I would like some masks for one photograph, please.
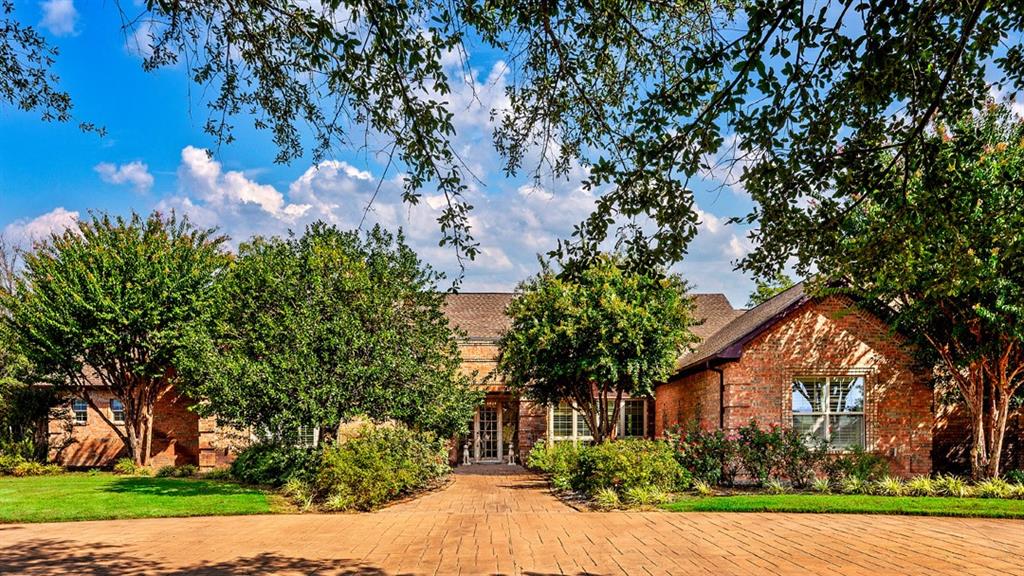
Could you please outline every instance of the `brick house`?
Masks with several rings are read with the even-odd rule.
[[[880,319],[860,309],[844,297],[811,298],[799,284],[751,310],[734,309],[723,294],[694,294],[695,315],[703,322],[692,329],[701,341],[678,360],[674,377],[656,387],[654,398],[624,398],[617,430],[619,436],[661,437],[669,428],[696,423],[707,429],[733,430],[755,419],[760,425],[796,426],[839,447],[861,447],[889,458],[893,472],[906,475],[949,469],[951,447],[967,435],[961,419],[945,417],[936,422],[935,400],[928,372],[915,367],[899,336]],[[464,372],[487,392],[470,425],[470,433],[453,443],[451,462],[505,462],[511,456],[519,462],[537,442],[584,441],[590,439],[584,418],[569,406],[541,406],[513,395],[493,373],[497,358],[497,339],[510,323],[504,312],[513,295],[509,293],[464,293],[447,296],[444,313],[466,334],[461,344]],[[212,419],[201,419],[187,409],[188,401],[169,390],[160,400],[154,423],[154,465],[194,463],[205,469],[228,464],[238,446],[248,441],[244,434],[217,429]],[[118,438],[90,407],[76,401],[65,421],[51,421],[55,459],[72,467],[109,465],[122,449]],[[116,402],[107,397],[100,406],[115,415]],[[1010,447],[1020,444],[1019,425],[1009,440]]]

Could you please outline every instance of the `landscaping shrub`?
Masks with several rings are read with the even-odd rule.
[[[865,451],[858,447],[847,453],[832,455],[825,458],[823,468],[832,484],[840,484],[845,479],[851,477],[867,482],[876,481],[889,474],[889,462],[882,456]]]
[[[1020,469],[1015,470],[1010,470],[1005,472],[1003,476],[1006,481],[1012,484],[1024,484],[1024,470]]]
[[[780,437],[778,444],[778,460],[776,464],[776,473],[781,475],[788,479],[793,487],[801,489],[809,487],[816,479],[818,470],[828,456],[828,444],[822,440],[811,440],[791,427],[777,432]]]
[[[11,439],[0,441],[0,456],[9,456],[19,457],[24,460],[35,460],[37,452],[37,447],[35,441],[30,437],[26,437],[19,440],[15,440]]]
[[[0,476],[6,475],[20,477],[58,474],[63,472],[63,468],[56,464],[45,464],[32,460],[26,458],[19,454],[13,454],[0,456]]]
[[[907,493],[913,496],[936,496],[937,490],[934,480],[928,476],[917,476],[908,481],[906,485]]]
[[[702,480],[694,480],[692,487],[693,491],[697,494],[701,496],[710,496],[714,494],[714,487],[709,483]]]
[[[753,420],[747,425],[738,429],[738,451],[744,470],[758,485],[764,485],[781,466],[781,462],[783,451],[783,443],[782,436],[777,426],[766,430],[759,427]]]
[[[319,456],[316,450],[288,445],[279,442],[261,442],[247,448],[241,452],[231,466],[231,475],[242,483],[280,487],[293,477],[309,481],[315,475],[318,467]]]
[[[669,500],[668,494],[663,490],[657,486],[651,485],[636,485],[628,488],[624,491],[624,501],[632,507],[650,507],[665,503]]]
[[[996,478],[985,480],[975,485],[974,490],[975,496],[981,498],[1008,498],[1013,496],[1013,485],[1002,479]]]
[[[784,494],[789,492],[789,488],[779,480],[775,478],[770,478],[765,484],[766,491],[770,494],[777,495]]]
[[[189,464],[179,466],[169,465],[159,468],[154,476],[158,477],[176,477],[180,478],[191,477],[197,473],[198,469],[196,466]]]
[[[830,482],[827,478],[815,478],[812,484],[811,489],[815,492],[826,494],[831,493],[832,486]]]
[[[610,510],[618,508],[621,504],[621,500],[617,492],[611,488],[603,488],[596,492],[593,499],[595,507],[602,510]]]
[[[702,430],[698,423],[694,422],[686,428],[686,432],[681,432],[677,429],[669,433],[669,439],[676,448],[675,457],[682,467],[689,471],[695,480],[702,481],[713,486],[721,484],[729,486],[733,485],[740,466],[737,442],[720,430]]]
[[[538,470],[550,476],[553,487],[559,490],[571,490],[571,481],[579,461],[579,453],[584,447],[575,445],[571,442],[557,442],[549,445],[545,442],[537,442],[527,456],[527,466],[532,469]]]
[[[665,491],[686,489],[691,481],[691,476],[675,459],[675,450],[668,442],[643,439],[621,439],[579,449],[578,463],[571,477],[572,489],[591,496],[603,488],[613,488],[622,495],[633,488],[653,487]]]
[[[125,457],[117,460],[113,468],[113,472],[118,475],[141,476],[147,476],[152,473],[151,469],[145,466],[137,465],[132,458]]]
[[[356,436],[324,449],[320,468],[313,483],[313,493],[332,510],[371,510],[403,494],[427,487],[448,473],[446,443],[431,433],[413,431],[401,425],[368,426],[362,428]]]
[[[970,497],[973,493],[973,490],[966,480],[954,475],[942,475],[935,479],[936,492],[941,495],[962,498]]]
[[[891,496],[901,496],[905,494],[907,490],[906,486],[900,478],[887,475],[873,483],[870,488],[871,492],[878,495]]]

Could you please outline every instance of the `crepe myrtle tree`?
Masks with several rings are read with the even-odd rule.
[[[497,369],[511,387],[544,404],[570,403],[584,414],[596,443],[614,437],[620,402],[624,394],[643,396],[653,394],[653,385],[668,379],[683,348],[696,340],[689,328],[693,325],[692,300],[686,295],[687,285],[677,276],[628,272],[620,257],[604,254],[593,260],[585,267],[570,267],[559,274],[546,267],[536,276],[521,283],[507,311],[512,324],[499,340],[500,355]]]
[[[213,278],[226,266],[229,257],[223,248],[225,238],[214,231],[196,228],[185,218],[154,213],[145,218],[135,213],[126,218],[97,214],[37,244],[24,255],[24,271],[16,277],[12,289],[3,291],[2,300],[6,313],[2,320],[13,336],[13,343],[31,364],[34,377],[84,399],[124,443],[131,458],[140,465],[148,464],[152,440],[155,401],[176,382],[175,360],[190,334],[210,320]],[[107,390],[124,405],[124,423],[114,423],[95,399],[96,390]]]
[[[927,148],[930,162],[914,163],[898,159],[897,173],[875,180],[869,189],[854,173],[836,183],[842,194],[863,196],[863,201],[843,226],[831,231],[832,249],[821,254],[817,260],[822,277],[840,281],[863,302],[882,302],[896,329],[907,335],[927,366],[937,365],[940,377],[953,385],[971,422],[970,466],[974,478],[999,476],[1007,424],[1020,407],[1018,398],[1024,382],[1024,121],[1008,109],[992,104],[951,124],[940,123],[928,131],[922,145]],[[881,167],[893,162],[892,153],[879,153],[875,161]]]
[[[444,294],[436,289],[441,275],[422,262],[400,234],[395,235],[377,227],[363,234],[316,222],[307,227],[302,237],[255,238],[241,245],[236,261],[217,283],[217,314],[211,330],[198,331],[181,366],[193,396],[203,399],[197,410],[231,426],[252,427],[288,442],[302,426],[320,426],[326,436],[337,426],[355,417],[400,421],[412,427],[448,436],[463,431],[481,397],[462,373],[457,334],[443,313]]]

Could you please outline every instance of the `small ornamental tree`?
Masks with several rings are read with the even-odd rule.
[[[1016,408],[1014,397],[1024,384],[1024,123],[1005,108],[991,106],[950,126],[939,124],[924,139],[932,161],[911,166],[900,163],[898,172],[859,192],[864,200],[843,226],[832,230],[833,248],[815,259],[822,273],[845,282],[864,302],[884,302],[895,326],[912,341],[928,366],[937,365],[941,376],[953,384],[972,423],[970,461],[973,477],[998,477],[1007,424]],[[843,194],[854,194],[863,184],[853,177],[837,182]],[[879,166],[892,161],[892,154],[878,154]]]
[[[584,268],[559,275],[548,269],[521,284],[507,311],[513,324],[499,340],[500,354],[498,371],[505,375],[509,386],[544,404],[570,403],[584,414],[596,443],[614,437],[620,402],[624,394],[643,396],[652,394],[654,385],[667,379],[684,347],[695,340],[689,328],[693,325],[692,301],[686,294],[686,285],[680,278],[639,274],[626,271],[617,257],[602,254]]]
[[[442,311],[444,296],[435,286],[441,275],[422,263],[400,233],[396,237],[377,226],[364,236],[317,222],[307,228],[303,237],[256,239],[241,245],[236,262],[218,283],[218,317],[210,331],[198,331],[182,367],[191,385],[191,394],[203,400],[198,409],[232,426],[250,427],[289,441],[302,426],[321,426],[328,435],[334,427],[355,417],[398,421],[447,436],[463,430],[480,398],[460,370],[461,360],[455,333]]]
[[[24,255],[24,272],[17,277],[12,290],[3,291],[6,327],[14,337],[13,342],[30,363],[37,378],[83,398],[119,436],[136,464],[147,465],[151,448],[155,402],[176,380],[175,359],[190,333],[207,322],[211,308],[213,279],[229,260],[222,247],[225,239],[211,230],[198,230],[186,220],[154,213],[146,218],[133,214],[129,219],[97,215],[40,243]],[[124,405],[124,424],[114,423],[97,403],[94,394],[99,389],[109,390]]]

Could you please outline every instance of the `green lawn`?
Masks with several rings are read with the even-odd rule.
[[[267,513],[272,511],[270,498],[260,490],[220,481],[173,478],[126,477],[108,474],[69,473],[60,475],[17,478],[9,477],[0,478],[0,523],[65,521],[180,516],[225,515]]]
[[[774,495],[751,494],[743,495],[700,497],[690,497],[665,505],[665,509],[676,512],[779,512],[826,513],[888,514],[1011,518],[1024,518],[1024,500],[928,497],[893,497],[881,496],[802,494]]]

